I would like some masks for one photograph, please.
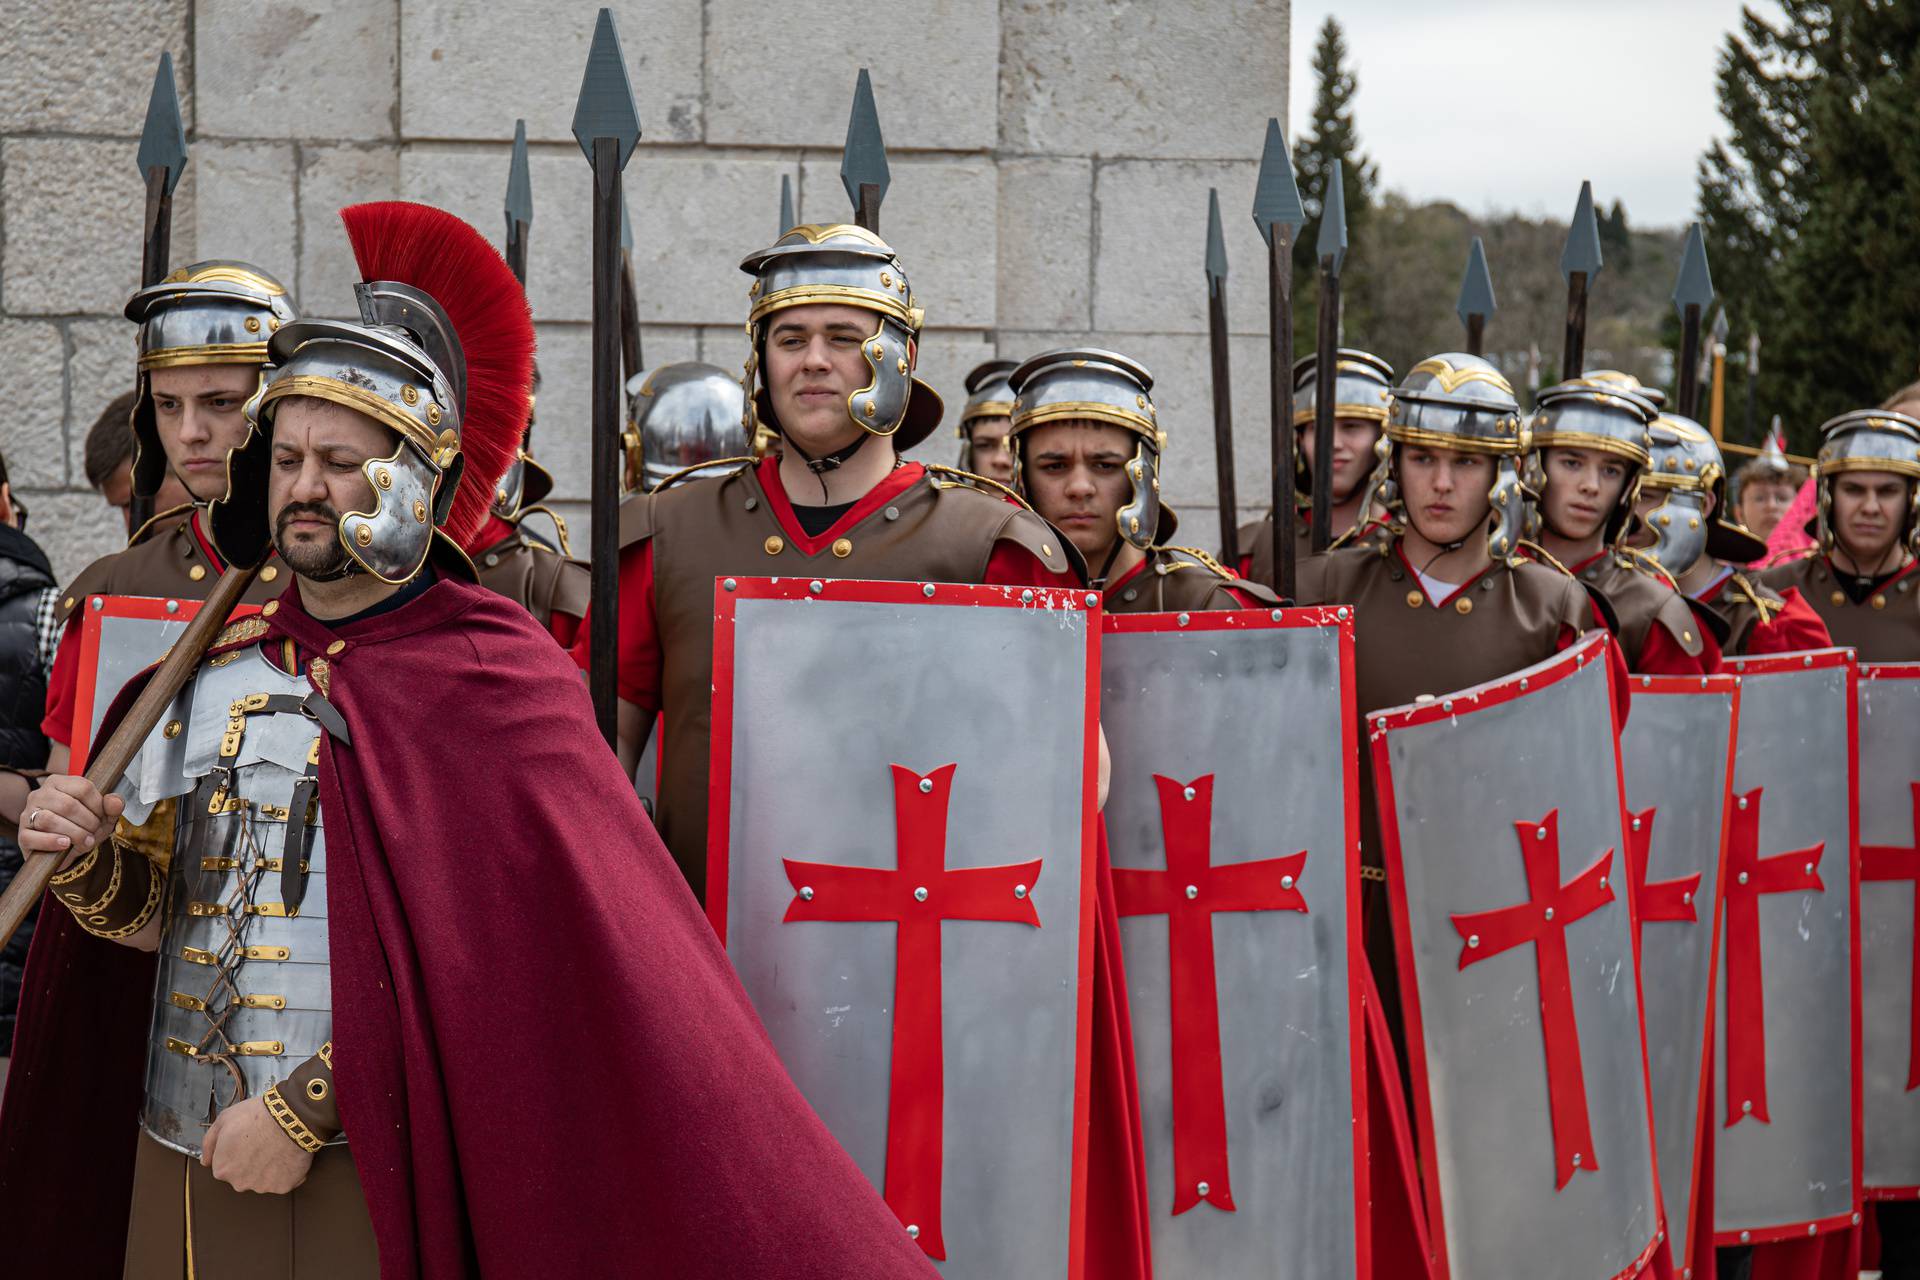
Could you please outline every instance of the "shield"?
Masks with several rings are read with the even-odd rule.
[[[1113,764],[1106,816],[1127,977],[1145,1136],[1154,1268],[1159,1275],[1231,1278],[1294,1274],[1333,1278],[1357,1275],[1367,1205],[1359,969],[1358,854],[1350,610],[1325,609],[1112,615],[1103,620],[1101,715]],[[1283,732],[1248,734],[1243,728],[1248,708],[1259,707]]]
[[[1366,718],[1375,764],[1388,889],[1394,918],[1428,1211],[1438,1257],[1437,1277],[1527,1276],[1539,1280],[1610,1280],[1644,1266],[1663,1240],[1634,944],[1636,932],[1613,717],[1607,635],[1594,632],[1553,659],[1489,684]]]
[[[1699,678],[1636,676],[1632,682],[1632,713],[1620,736],[1628,816],[1628,864],[1639,922],[1645,1031],[1653,1100],[1657,1161],[1674,1258],[1690,1258],[1702,1145],[1706,1131],[1708,1066],[1722,858],[1729,820],[1740,685],[1733,676]]]
[[[1087,1113],[1096,833],[1098,595],[1060,590],[740,577],[717,584],[708,913],[793,1080],[923,1248],[950,1277],[1077,1276]]]
[[[1721,960],[1718,968],[1715,1095],[1709,1100],[1715,1145],[1715,1240],[1722,1245],[1798,1238],[1851,1225],[1859,1206],[1860,1114],[1857,832],[1854,822],[1856,674],[1851,650],[1729,659],[1725,669],[1742,680],[1732,811],[1723,875]]]
[[[1861,969],[1863,1078],[1863,1182],[1871,1198],[1920,1198],[1920,1000],[1920,950],[1916,950],[1920,904],[1915,878],[1920,875],[1920,664],[1863,664],[1858,685]]]
[[[71,741],[71,759],[77,766],[88,759],[95,733],[117,695],[129,680],[161,659],[202,606],[199,600],[95,595],[82,606],[78,681]],[[258,606],[248,605],[235,608],[233,618],[258,613]]]

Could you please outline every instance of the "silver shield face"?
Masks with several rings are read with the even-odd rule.
[[[1350,624],[1329,608],[1291,611],[1278,623],[1265,612],[1108,616],[1103,627],[1101,717],[1113,763],[1106,819],[1118,899],[1145,1139],[1154,1269],[1167,1276],[1353,1276],[1357,1264],[1358,1202],[1366,1199],[1365,1152],[1356,1149],[1355,1112],[1365,1097],[1358,1070],[1360,954],[1349,889],[1357,880],[1357,828],[1346,818],[1354,793],[1352,711],[1341,691],[1352,662]],[[1284,706],[1301,731],[1248,737],[1232,729],[1253,706]],[[1175,1091],[1175,1079],[1199,1081],[1199,1090]]]
[[[1076,1083],[1085,1084],[1087,1024],[1078,1012],[1092,973],[1081,967],[1083,907],[1090,924],[1097,596],[1043,590],[735,578],[718,586],[709,913],[782,1061],[821,1119],[885,1196],[907,1231],[950,1277],[1067,1277],[1075,1167]],[[915,653],[912,663],[849,662],[849,654]]]
[[[158,661],[182,634],[199,607],[199,601],[169,601],[148,597],[90,596],[73,615],[74,622],[82,627],[82,654],[91,646],[97,655],[93,678],[77,691],[76,715],[81,722],[72,726],[71,748],[75,761],[86,761],[95,734],[109,708],[127,682]],[[87,632],[97,628],[97,640],[89,639]]]
[[[1426,1199],[1434,1236],[1456,1276],[1610,1280],[1650,1257],[1661,1229],[1625,860],[1626,845],[1604,637],[1594,634],[1555,658],[1492,684],[1367,718],[1381,800],[1388,884],[1399,939],[1409,1058],[1422,1133],[1430,1136]]]
[[[1813,654],[1727,660],[1727,670],[1742,680],[1732,811],[1723,888],[1723,929],[1716,1001],[1716,1096],[1710,1099],[1714,1148],[1716,1241],[1731,1244],[1847,1227],[1857,1206],[1858,1074],[1842,1065],[1860,1029],[1853,963],[1856,947],[1852,743],[1856,680],[1850,650],[1825,650]]]
[[[1868,1189],[1920,1187],[1920,1019],[1916,1018],[1915,964],[1917,935],[1916,872],[1920,870],[1920,664],[1862,665],[1859,683],[1859,810],[1862,880],[1860,894],[1864,1108],[1863,1183]]]
[[[1640,925],[1642,988],[1660,1181],[1674,1257],[1690,1257],[1702,1115],[1706,1108],[1707,1055],[1723,831],[1729,805],[1734,724],[1739,690],[1731,676],[1709,678],[1637,677],[1632,681],[1633,712],[1621,736],[1631,857],[1622,871],[1632,873]]]

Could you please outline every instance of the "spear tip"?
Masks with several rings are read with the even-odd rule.
[[[160,167],[166,171],[165,189],[170,195],[181,176],[188,160],[187,145],[170,52],[163,50],[158,64],[136,157],[137,166],[143,177],[151,168]]]
[[[1475,236],[1471,242],[1468,258],[1455,310],[1464,326],[1470,317],[1476,315],[1484,319],[1490,317],[1497,308],[1491,277],[1481,237]]]
[[[1342,162],[1335,157],[1327,181],[1327,186],[1323,201],[1316,253],[1324,261],[1331,259],[1331,270],[1334,275],[1339,275],[1348,243]]]
[[[1601,270],[1603,263],[1596,216],[1593,203],[1591,181],[1583,181],[1560,263],[1563,277],[1569,277],[1576,272],[1585,272],[1590,279]]]
[[[1672,296],[1673,305],[1684,320],[1688,306],[1697,306],[1703,315],[1715,296],[1711,280],[1702,226],[1695,222],[1690,228],[1684,247],[1682,259]]]
[[[504,211],[508,222],[530,225],[534,217],[525,123],[524,119],[516,119],[508,183],[505,196]]]
[[[612,10],[602,7],[598,13],[572,126],[572,133],[591,162],[596,139],[613,139],[618,145],[618,163],[623,169],[641,135],[641,126]]]
[[[868,69],[862,67],[858,74],[841,164],[842,181],[849,198],[857,208],[860,202],[860,190],[863,185],[876,186],[879,200],[884,201],[890,179],[889,165]]]
[[[1285,225],[1296,233],[1304,226],[1305,215],[1286,142],[1276,118],[1270,117],[1257,179],[1252,215],[1263,237],[1271,242],[1275,225]]]
[[[1217,189],[1209,188],[1208,228],[1205,261],[1205,270],[1211,288],[1217,291],[1226,278],[1228,267]]]

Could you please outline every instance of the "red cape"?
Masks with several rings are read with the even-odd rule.
[[[522,608],[474,585],[445,579],[402,608],[333,630],[303,613],[292,585],[268,624],[297,643],[302,663],[344,641],[329,661],[328,695],[351,729],[351,747],[325,739],[319,775],[328,849],[336,1093],[379,1245],[383,1277],[589,1275],[616,1266],[680,1278],[934,1276],[931,1266],[789,1081],[706,921],[595,728],[584,686],[566,656]],[[65,955],[125,950],[52,929],[46,956],[37,937],[20,1028],[46,1037],[27,1046],[42,1088],[14,1089],[0,1127],[0,1188],[37,1197],[50,1217],[83,1202],[114,1227],[125,1221],[125,1178],[93,1176],[132,1158],[131,1109],[100,1125],[104,1150],[77,1144],[70,1122],[98,1108],[93,1092],[137,1098],[150,978],[119,1027]],[[78,1275],[71,1237],[60,1242],[59,1271]],[[0,1273],[37,1273],[0,1253]],[[15,1163],[38,1150],[58,1167]],[[96,1078],[77,1094],[73,1066]],[[14,1221],[36,1221],[16,1197]],[[66,1016],[49,1017],[56,990]]]

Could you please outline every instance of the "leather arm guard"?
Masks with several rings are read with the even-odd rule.
[[[117,833],[50,880],[50,887],[86,932],[108,940],[122,940],[138,932],[155,916],[166,886],[166,875],[148,858],[128,844]]]
[[[331,1060],[332,1044],[329,1040],[321,1049],[263,1095],[270,1114],[292,1140],[305,1151],[315,1152],[343,1132],[334,1095]]]

